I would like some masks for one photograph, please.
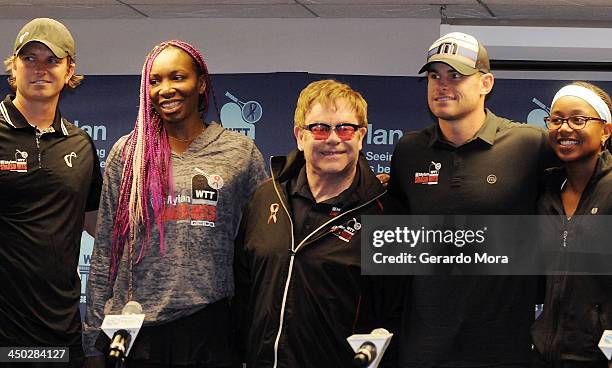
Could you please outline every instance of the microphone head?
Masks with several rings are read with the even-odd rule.
[[[143,310],[141,304],[135,301],[129,301],[129,302],[125,304],[124,308],[122,310],[122,315],[139,314],[143,314]]]
[[[371,334],[374,335],[387,335],[389,334],[388,330],[387,330],[383,328],[377,328],[373,330],[372,330]]]

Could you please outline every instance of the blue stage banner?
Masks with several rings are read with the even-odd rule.
[[[388,172],[394,146],[404,133],[420,129],[435,122],[427,107],[427,80],[419,77],[328,75],[301,73],[267,73],[263,74],[225,74],[213,76],[213,86],[219,111],[217,112],[212,101],[207,120],[221,120],[226,128],[238,131],[254,139],[265,159],[272,155],[284,155],[296,147],[293,135],[293,116],[299,92],[309,83],[316,80],[331,78],[350,84],[353,88],[361,92],[368,103],[370,124],[363,151],[375,173]],[[82,85],[72,92],[65,93],[60,101],[63,115],[90,134],[95,142],[102,168],[114,142],[133,128],[139,104],[139,76],[87,76]],[[570,81],[529,80],[522,79],[496,80],[494,89],[486,105],[499,116],[544,127],[542,118],[548,115],[549,104],[555,92]],[[81,302],[85,303],[85,289],[93,240],[88,234],[84,233],[82,243],[79,270],[82,280],[82,291]],[[606,91],[612,91],[612,82],[595,82]],[[1,95],[11,92],[4,82],[0,90]]]

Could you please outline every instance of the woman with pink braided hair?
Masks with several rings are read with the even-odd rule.
[[[225,130],[217,123],[205,123],[203,119],[209,106],[209,94],[214,98],[211,79],[202,55],[192,45],[174,40],[161,43],[150,52],[143,66],[140,93],[140,106],[134,130],[115,144],[108,156],[89,277],[84,341],[86,354],[91,357],[106,353],[94,347],[105,315],[120,314],[126,302],[135,301],[142,305],[145,322],[128,356],[128,367],[229,367],[233,365],[231,347],[228,299],[233,293],[233,244],[243,207],[260,182],[265,179],[263,160],[253,141],[241,134]],[[103,363],[103,358],[90,358],[91,365]]]

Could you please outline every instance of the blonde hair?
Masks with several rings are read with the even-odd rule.
[[[11,55],[4,60],[5,70],[8,75],[7,81],[10,87],[14,90],[16,90],[16,83],[15,78],[12,73],[13,65],[17,56],[15,55]],[[76,74],[76,65],[74,60],[69,56],[67,56],[68,65],[73,65],[75,72],[67,83],[67,87],[74,89],[81,83],[85,76]]]
[[[294,117],[294,126],[301,128],[305,126],[305,118],[307,114],[316,103],[319,103],[326,107],[334,106],[339,99],[344,99],[348,107],[354,112],[358,119],[357,124],[363,127],[367,127],[368,123],[367,116],[367,103],[360,93],[352,89],[349,85],[333,80],[321,80],[311,83],[305,88],[301,92],[298,99]]]

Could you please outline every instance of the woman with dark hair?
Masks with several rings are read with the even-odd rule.
[[[88,356],[101,355],[94,346],[105,314],[120,314],[126,303],[132,300],[140,303],[146,316],[144,324],[129,354],[129,367],[187,366],[208,367],[230,367],[233,361],[228,300],[233,294],[233,243],[243,208],[251,194],[265,177],[263,160],[253,141],[240,134],[225,130],[220,124],[203,122],[212,89],[211,79],[202,55],[193,46],[181,41],[167,41],[155,47],[147,57],[142,72],[139,112],[134,130],[119,140],[110,151],[105,172],[95,243],[90,267],[85,326],[85,349]]]
[[[543,313],[535,323],[532,329],[533,340],[536,347],[534,367],[561,367],[606,368],[608,364],[597,345],[604,329],[612,329],[612,276],[596,275],[595,262],[586,263],[589,268],[579,270],[583,275],[574,275],[579,257],[583,257],[584,249],[578,249],[576,239],[584,240],[593,235],[584,227],[593,216],[612,215],[612,154],[605,148],[610,137],[612,126],[610,97],[600,88],[586,82],[576,82],[559,90],[552,101],[551,116],[544,118],[549,131],[548,141],[562,163],[562,167],[551,169],[547,173],[546,191],[539,201],[539,213],[553,216],[546,218],[551,226],[544,226],[544,232],[555,228],[554,240],[546,242],[546,246],[556,246],[563,249],[563,257],[569,253],[573,254],[568,262],[557,263],[552,276],[547,276],[547,286]],[[608,244],[588,244],[595,246]],[[558,246],[559,239],[564,243]]]

